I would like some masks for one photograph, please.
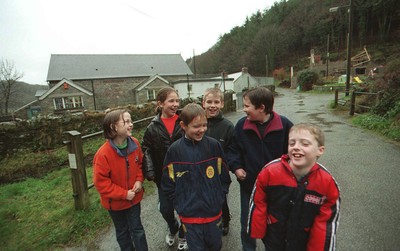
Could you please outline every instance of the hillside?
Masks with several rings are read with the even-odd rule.
[[[309,64],[310,51],[314,49],[315,55],[320,55],[321,62],[332,61],[346,61],[347,37],[349,29],[348,1],[336,0],[323,1],[317,0],[287,0],[277,2],[269,9],[261,10],[246,18],[243,25],[234,27],[228,32],[220,36],[216,44],[206,52],[187,60],[189,66],[195,74],[206,74],[219,73],[223,71],[230,73],[239,71],[245,65],[253,76],[271,76],[275,69],[283,68],[287,70],[293,65],[295,72],[306,68]],[[386,64],[392,58],[398,58],[400,54],[400,0],[386,0],[382,1],[370,0],[354,0],[353,5],[351,45],[353,57],[366,46],[372,57],[373,64]],[[331,13],[330,9],[335,6],[339,7],[337,12]],[[391,50],[386,50],[389,46]]]
[[[9,106],[9,110],[12,111],[21,107],[34,100],[35,100],[35,95],[37,90],[48,90],[48,86],[46,85],[34,85],[23,82],[17,82],[14,87],[12,95],[10,101]]]

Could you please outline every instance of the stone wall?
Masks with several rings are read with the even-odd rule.
[[[94,133],[102,130],[102,123],[105,113],[93,111],[84,111],[86,112],[76,114],[70,113],[66,113],[59,117],[40,117],[30,120],[17,121],[0,123],[0,159],[7,154],[16,154],[23,149],[29,149],[33,151],[37,151],[53,149],[57,147],[62,147],[66,131],[75,130],[79,132],[83,135]],[[132,116],[132,120],[136,121],[154,116],[156,105],[154,101],[140,105],[134,105],[120,106],[129,110]],[[236,111],[235,103],[232,99],[232,93],[225,93],[225,105],[223,111],[225,113]],[[149,121],[145,121],[134,125],[135,128],[143,128],[148,125]],[[193,100],[181,100],[181,108],[188,103],[193,102]],[[201,99],[195,101],[201,104]]]

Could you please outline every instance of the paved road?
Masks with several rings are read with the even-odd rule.
[[[279,113],[286,116],[295,123],[304,122],[317,123],[322,127],[326,135],[326,151],[319,161],[329,169],[336,179],[340,186],[342,198],[341,216],[337,241],[337,250],[400,250],[400,202],[397,194],[400,189],[400,147],[387,141],[364,130],[356,128],[347,123],[348,116],[336,116],[332,114],[327,105],[333,98],[333,94],[322,95],[318,94],[298,93],[294,90],[277,88],[280,94],[275,101],[275,110]],[[164,242],[164,238],[167,231],[166,226],[157,209],[157,197],[154,193],[146,196],[142,203],[142,217],[149,245],[150,251],[169,250],[177,250],[167,248]],[[229,196],[229,202],[233,218],[229,235],[223,238],[223,251],[232,251],[241,250],[239,235],[240,224],[239,219],[240,212],[238,184],[232,176],[232,183]],[[98,241],[98,250],[118,250],[113,228],[110,228]],[[226,115],[234,124],[244,113],[240,111]],[[257,250],[263,250],[260,244]],[[78,248],[82,249],[93,249],[91,248]]]

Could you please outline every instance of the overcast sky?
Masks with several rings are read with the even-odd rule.
[[[13,62],[16,69],[25,74],[21,81],[33,84],[46,84],[47,73],[51,54],[181,54],[184,60],[193,56],[193,52],[197,55],[205,52],[216,43],[221,35],[229,32],[233,27],[243,25],[246,18],[257,12],[270,8],[276,0],[140,0],[0,0],[0,60],[8,60]]]

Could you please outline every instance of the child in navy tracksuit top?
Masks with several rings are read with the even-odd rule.
[[[225,162],[223,149],[218,141],[205,135],[207,128],[207,120],[204,109],[200,105],[194,104],[189,104],[182,109],[180,124],[185,132],[185,136],[172,144],[167,152],[164,163],[163,174],[161,182],[162,189],[167,196],[174,201],[174,206],[184,226],[188,246],[191,251],[220,250],[222,246],[222,233],[219,227],[221,219],[222,207],[230,182],[229,171]]]

